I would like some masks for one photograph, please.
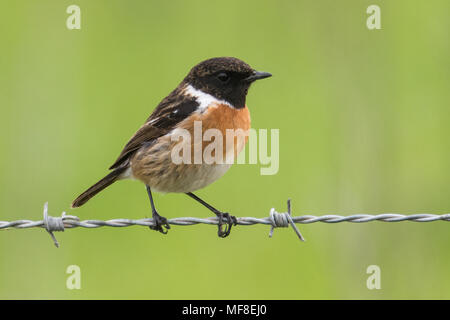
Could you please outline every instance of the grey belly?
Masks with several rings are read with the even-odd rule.
[[[230,168],[231,164],[174,164],[171,158],[169,143],[163,140],[148,148],[138,151],[136,155],[131,159],[130,164],[131,169],[127,171],[123,178],[134,178],[142,181],[156,191],[168,193],[174,192],[179,193],[191,192],[205,187],[220,178]]]
[[[212,183],[224,175],[226,171],[230,168],[230,164],[217,165],[198,164],[194,165],[177,165],[185,168],[170,169],[164,172],[162,176],[155,179],[148,179],[148,185],[158,192],[175,192],[182,193],[191,192],[205,187]]]

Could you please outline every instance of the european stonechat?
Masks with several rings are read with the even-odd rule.
[[[202,133],[209,129],[218,130],[224,138],[229,130],[248,132],[250,128],[250,115],[246,103],[246,95],[251,84],[256,80],[271,77],[270,73],[256,71],[243,61],[232,57],[221,57],[206,60],[193,67],[184,79],[167,97],[162,100],[147,120],[128,142],[110,169],[110,173],[88,189],[73,201],[72,208],[80,207],[96,194],[116,181],[123,179],[138,179],[145,184],[150,201],[154,223],[151,229],[166,233],[170,227],[166,218],[160,216],[156,210],[152,195],[152,190],[167,193],[184,193],[202,204],[219,217],[218,237],[225,237],[229,235],[232,225],[236,223],[236,218],[218,210],[195,195],[191,193],[208,185],[222,176],[232,164],[228,162],[200,163],[191,161],[179,163],[173,161],[172,152],[179,142],[172,139],[176,134],[183,130],[194,135],[195,124],[200,121]],[[248,135],[243,140],[233,138],[231,149],[225,143],[223,151],[227,155],[230,150],[235,157],[244,148]],[[199,147],[195,139],[188,139],[183,142],[188,144],[189,151]],[[200,144],[200,152],[206,148],[203,139]],[[227,224],[223,229],[223,218],[226,218]]]

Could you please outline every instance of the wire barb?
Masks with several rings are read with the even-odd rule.
[[[61,232],[65,231],[64,222],[65,219],[71,219],[69,220],[79,221],[79,218],[74,216],[68,216],[67,217],[66,212],[63,212],[61,217],[53,217],[48,215],[48,203],[47,201],[44,205],[43,218],[43,225],[46,230],[50,235],[56,247],[59,248],[59,243],[53,233],[55,231],[61,231]]]
[[[62,217],[54,217],[48,216],[48,203],[47,201],[44,205],[43,218],[44,226],[46,230],[50,235],[54,243],[57,248],[59,247],[59,244],[56,238],[53,233],[53,231],[64,231],[64,225],[62,219],[62,218],[65,214],[65,212],[62,213]]]
[[[302,235],[292,219],[291,214],[291,199],[287,199],[287,207],[288,211],[285,213],[280,213],[276,212],[274,208],[271,209],[270,214],[270,220],[272,223],[271,229],[269,234],[269,238],[273,236],[274,229],[278,227],[283,227],[287,228],[290,224],[293,228],[297,235],[301,241],[305,241],[304,237]]]
[[[386,213],[377,215],[361,214],[357,214],[349,216],[331,215],[313,216],[315,215],[307,215],[292,217],[291,212],[291,200],[287,201],[287,212],[283,213],[278,213],[273,207],[270,211],[269,217],[264,218],[246,217],[241,217],[237,218],[237,224],[246,226],[258,224],[271,225],[269,236],[272,237],[275,228],[292,226],[298,237],[301,241],[305,240],[295,224],[308,224],[317,222],[328,223],[338,223],[342,222],[361,223],[376,221],[389,222],[400,222],[405,221],[422,222],[445,221],[450,222],[450,213],[440,215],[421,213],[423,214],[404,215],[393,213]],[[0,221],[0,230],[4,230],[10,228],[21,229],[38,227],[43,228],[50,234],[56,247],[60,246],[53,233],[53,232],[62,231],[73,228],[81,227],[85,228],[114,227],[127,227],[136,225],[149,227],[154,225],[153,219],[149,218],[135,220],[131,219],[93,220],[87,220],[81,221],[77,216],[67,215],[63,212],[61,217],[53,217],[48,214],[48,203],[44,204],[43,220],[37,221],[26,220],[6,221]],[[168,224],[175,225],[186,226],[200,224],[218,225],[220,220],[216,217],[205,218],[185,217],[168,219]]]

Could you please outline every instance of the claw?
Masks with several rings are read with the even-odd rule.
[[[232,216],[228,213],[218,213],[217,215],[219,219],[218,228],[218,236],[222,238],[226,238],[230,233],[233,225],[237,225],[237,220],[235,216]],[[223,220],[224,216],[227,220],[227,223],[225,227],[225,230],[223,230],[223,224],[224,226]]]
[[[158,231],[164,234],[166,234],[168,233],[168,229],[170,229],[170,226],[166,218],[161,216],[156,212],[154,212],[153,215],[153,219],[155,224],[154,226],[150,226],[150,229],[153,230]],[[166,229],[165,231],[163,227],[167,228]]]

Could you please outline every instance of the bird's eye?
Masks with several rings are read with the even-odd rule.
[[[228,82],[230,78],[228,74],[223,72],[222,72],[218,74],[217,77],[220,81],[224,83]]]

